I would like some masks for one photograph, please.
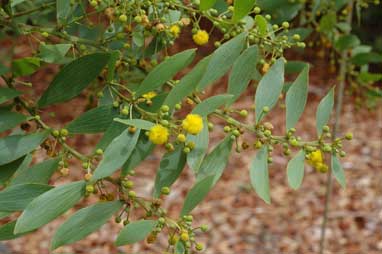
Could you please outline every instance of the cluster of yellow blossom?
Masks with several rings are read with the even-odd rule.
[[[159,124],[156,124],[150,129],[149,134],[148,136],[150,141],[155,144],[162,145],[160,144],[164,144],[168,141],[169,133],[169,132],[167,128]]]
[[[317,171],[322,172],[326,172],[328,171],[328,167],[324,162],[323,155],[321,151],[322,150],[317,150],[313,152],[311,152],[308,156],[308,163],[316,169]]]
[[[203,120],[201,116],[197,114],[188,114],[184,120],[182,122],[182,128],[188,133],[194,135],[196,135],[202,131],[203,127]],[[149,139],[152,143],[160,145],[160,144],[164,144],[168,142],[169,135],[169,131],[168,128],[160,124],[156,124],[149,130],[148,135]],[[178,136],[178,140],[184,142],[186,137],[182,134],[181,136]]]
[[[203,121],[201,116],[197,114],[188,114],[184,120],[182,122],[182,126],[184,130],[191,134],[195,135],[199,133],[203,128]]]
[[[170,32],[175,36],[173,37],[178,38],[181,30],[180,31],[180,27],[177,25],[173,25],[170,27]]]
[[[143,94],[142,97],[147,100],[150,100],[157,96],[157,93],[153,91],[150,91],[150,92]]]
[[[194,41],[196,44],[201,46],[202,45],[206,45],[204,44],[208,43],[209,39],[209,34],[204,30],[199,30],[192,36],[194,37],[192,37]]]

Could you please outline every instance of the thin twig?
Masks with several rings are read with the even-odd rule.
[[[348,58],[348,50],[342,51],[340,60],[339,85],[336,97],[336,102],[335,117],[333,133],[332,137],[334,142],[339,131],[341,117],[340,117],[342,109],[344,92]],[[323,254],[325,250],[326,238],[326,231],[328,220],[328,216],[330,208],[330,202],[332,194],[332,185],[333,181],[332,176],[332,168],[327,173],[326,191],[325,198],[325,206],[323,214],[323,220],[321,226],[320,246],[319,251],[320,254]],[[346,22],[351,25],[352,20],[353,4],[353,0],[351,0],[348,5],[349,13]]]

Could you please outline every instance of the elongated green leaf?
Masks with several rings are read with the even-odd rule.
[[[223,44],[212,54],[205,73],[202,78],[197,87],[198,90],[201,91],[205,89],[209,85],[215,81],[220,78],[227,72],[241,52],[244,46],[246,38],[246,33],[242,33],[237,36]]]
[[[138,220],[140,221],[135,221],[128,224],[122,229],[118,236],[116,241],[116,245],[118,246],[135,243],[144,240],[148,234],[152,231],[157,222],[153,220]]]
[[[222,174],[228,162],[229,157],[232,147],[233,141],[230,136],[228,136],[212,150],[212,152],[207,155],[203,161],[197,173],[197,181],[200,181],[208,176],[213,175],[214,177],[213,182],[213,186],[218,181]]]
[[[40,66],[40,59],[36,57],[24,57],[26,58],[17,59],[12,62],[12,71],[15,77],[30,75],[31,74],[38,70]]]
[[[344,35],[338,38],[338,40],[334,43],[334,47],[338,50],[341,51],[354,48],[360,45],[360,41],[358,37],[356,35],[348,34],[349,35]]]
[[[2,241],[14,239],[19,237],[23,235],[24,235],[24,233],[20,234],[14,234],[14,226],[15,228],[16,221],[12,221],[10,222],[0,226],[0,241]]]
[[[215,5],[216,1],[217,0],[200,0],[200,4],[199,9],[202,10],[207,10],[211,8]]]
[[[185,252],[185,247],[182,241],[180,240],[178,240],[175,245],[175,251],[174,249],[175,253],[173,254],[184,254]]]
[[[67,23],[67,19],[70,13],[71,9],[71,3],[70,1],[62,0],[56,0],[56,17],[59,24],[63,24]]]
[[[82,90],[86,88],[99,74],[108,62],[109,60],[110,54],[106,53],[95,53],[78,58],[62,68],[60,72],[56,75],[54,79],[48,88],[44,93],[38,102],[38,107],[44,107],[49,105],[67,101],[80,94]]]
[[[0,185],[2,185],[6,183],[15,173],[18,169],[26,167],[24,168],[26,168],[30,162],[30,160],[31,156],[25,156],[18,159],[8,163],[0,166]]]
[[[139,137],[135,148],[128,159],[125,163],[122,168],[122,175],[124,176],[126,175],[137,166],[149,155],[150,155],[155,146],[152,142],[150,142],[144,132],[141,132],[140,137]]]
[[[186,161],[186,155],[183,151],[183,146],[178,146],[173,152],[169,152],[165,154],[161,160],[159,168],[156,175],[154,191],[153,197],[159,197],[162,187],[170,187],[176,180],[180,175],[185,165]]]
[[[287,173],[289,186],[294,189],[298,189],[301,185],[304,175],[304,168],[305,154],[303,150],[300,150],[295,156],[295,157],[290,160],[287,167]]]
[[[293,83],[289,89],[286,95],[286,124],[287,130],[294,127],[297,122],[301,116],[305,108],[308,93],[309,77],[309,67],[305,67]]]
[[[126,125],[124,124],[119,123],[115,121],[114,120],[105,132],[98,144],[97,143],[96,149],[100,148],[104,150],[108,147],[111,142],[125,130],[126,130]]]
[[[271,109],[275,106],[281,93],[283,87],[284,79],[284,59],[278,59],[260,81],[256,91],[255,99],[256,117],[256,121],[258,122],[267,114],[263,110],[264,107]]]
[[[184,203],[181,213],[181,216],[189,214],[206,196],[211,189],[213,185],[214,180],[214,176],[212,175],[211,175],[197,182],[187,194]]]
[[[72,46],[72,44],[55,44],[51,45],[41,44],[39,50],[40,51],[39,56],[41,60],[47,63],[59,63],[57,64],[65,63],[69,61],[69,58],[65,58],[65,56],[68,51]]]
[[[15,112],[4,110],[0,110],[0,132],[2,132],[6,130],[14,128],[14,127],[23,122],[26,121],[26,116],[23,115]]]
[[[344,188],[346,187],[346,179],[344,171],[340,162],[338,158],[335,154],[332,154],[331,159],[331,169],[333,170],[333,174],[338,183]]]
[[[230,105],[235,102],[238,97],[245,91],[249,83],[252,78],[255,71],[259,56],[258,48],[256,45],[248,48],[240,55],[234,63],[229,79],[227,93],[234,95],[232,99],[229,104]],[[241,1],[236,1],[239,2]]]
[[[114,121],[130,126],[133,126],[139,129],[148,130],[150,130],[155,124],[149,121],[140,119],[125,119],[115,118]]]
[[[68,210],[73,206],[81,199],[85,192],[85,181],[79,181],[59,186],[48,191],[34,199],[25,209],[17,221],[14,232],[15,234],[20,233],[27,232],[38,228],[48,223],[56,218]]]
[[[234,1],[234,6],[233,21],[236,22],[240,21],[243,18],[249,13],[254,6],[254,5],[256,1],[254,0],[246,0],[242,1],[238,0],[240,1]]]
[[[98,203],[80,210],[74,214],[58,228],[52,240],[51,249],[53,250],[63,245],[73,243],[82,239],[98,229],[107,222],[108,219],[122,207],[122,203],[119,201],[115,201],[111,202],[104,202]]]
[[[317,109],[316,114],[316,129],[319,137],[322,133],[322,129],[328,122],[330,118],[331,113],[333,109],[334,103],[334,86],[328,93],[320,102]]]
[[[226,104],[233,99],[233,95],[229,94],[220,94],[222,95],[218,95],[210,97],[206,99],[196,106],[192,111],[193,114],[197,114],[203,117],[208,115],[212,113],[218,108]]]
[[[268,165],[268,149],[266,145],[263,145],[257,153],[255,158],[252,163],[250,169],[250,177],[251,183],[254,188],[256,192],[260,197],[262,199],[267,203],[270,204],[271,200],[270,199],[269,182]]]
[[[49,134],[47,130],[42,132],[39,132],[27,135],[18,135],[8,136],[0,139],[0,166],[8,163],[19,158],[35,149],[39,145],[46,139]]]
[[[113,80],[114,79],[116,64],[120,57],[120,51],[116,50],[114,51],[112,51],[111,56],[109,60],[108,66],[107,81],[109,82]]]
[[[100,106],[90,110],[81,115],[67,125],[67,129],[68,129],[70,133],[78,134],[85,133],[95,133],[104,132],[110,125],[115,117],[119,114],[118,110],[111,105],[106,105],[104,106]]]
[[[187,96],[192,93],[193,90],[195,90],[206,69],[210,59],[210,57],[206,57],[197,64],[188,74],[184,76],[176,86],[170,91],[162,105],[168,105],[171,111],[172,110],[176,104],[180,102]]]
[[[369,63],[381,63],[382,61],[382,54],[380,54],[373,52],[364,52],[355,55],[352,57],[351,62],[357,65],[365,65]]]
[[[57,170],[60,159],[56,158],[57,159],[51,159],[35,165],[28,169],[22,171],[14,177],[10,183],[10,185],[29,183],[42,184],[47,184],[49,181],[54,172]]]
[[[19,185],[10,186],[0,192],[0,211],[5,212],[21,211],[35,198],[39,196],[45,192],[51,189],[52,187],[48,185],[36,184],[17,184]]]
[[[170,80],[174,75],[187,66],[191,63],[195,55],[195,49],[191,49],[179,53],[170,57],[170,58],[164,61],[153,69],[147,76],[139,87],[136,93],[137,98],[145,93],[146,93],[154,90],[158,88],[163,85],[166,81]]]
[[[209,139],[209,132],[208,128],[203,128],[201,132],[199,134],[195,135],[187,135],[187,140],[190,142],[194,142],[195,146],[191,151],[191,152],[187,154],[187,165],[196,173],[199,169],[206,154],[208,149]],[[208,122],[206,118],[203,119],[203,124],[204,126],[208,126]]]
[[[256,15],[255,18],[255,23],[259,32],[261,36],[263,36],[267,35],[268,31],[268,23],[266,19],[261,15]]]
[[[18,96],[22,93],[21,92],[10,88],[0,87],[0,104],[5,102]]]
[[[94,181],[110,175],[123,166],[123,165],[127,160],[135,148],[139,135],[140,131],[138,130],[133,134],[130,133],[128,129],[124,130],[119,136],[115,138],[112,142],[107,148],[104,154],[103,158],[94,172],[92,179]]]
[[[288,74],[299,73],[303,71],[303,69],[310,65],[305,62],[301,61],[288,61],[285,66],[285,73]]]

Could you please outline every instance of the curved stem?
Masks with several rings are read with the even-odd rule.
[[[340,123],[341,118],[340,117],[342,109],[345,84],[346,75],[347,69],[348,53],[347,49],[341,52],[341,57],[339,77],[339,85],[337,93],[336,100],[335,119],[332,139],[335,140],[337,135],[339,131]],[[326,191],[325,198],[325,205],[323,215],[323,220],[321,226],[320,244],[319,253],[323,254],[325,250],[326,238],[326,231],[328,220],[328,216],[330,208],[330,202],[332,194],[332,187],[333,183],[332,174],[332,168],[327,173]],[[353,0],[351,0],[348,5],[349,11],[346,22],[351,25],[352,20],[353,4]]]

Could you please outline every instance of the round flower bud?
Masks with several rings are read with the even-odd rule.
[[[184,142],[186,141],[186,136],[183,134],[179,134],[177,137],[177,139],[178,141],[183,143]]]
[[[228,133],[228,132],[232,131],[231,130],[230,126],[224,126],[223,131],[224,129],[224,132]]]
[[[128,181],[122,181],[123,188],[124,187],[126,188],[129,189],[133,188],[134,184],[134,182],[130,180],[126,180]]]
[[[130,112],[128,107],[124,107],[121,111],[121,114],[124,115],[129,115],[129,111]]]
[[[240,116],[245,117],[249,116],[248,115],[248,111],[243,109],[243,110],[240,111]]]
[[[195,245],[195,249],[198,251],[202,251],[204,249],[204,245],[202,243],[198,243]]]
[[[130,191],[128,192],[128,196],[131,200],[132,199],[136,198],[136,192],[134,191]]]
[[[185,232],[180,235],[180,239],[184,242],[190,241],[189,240],[189,234],[186,232]]]
[[[176,110],[180,110],[181,108],[181,104],[177,103],[179,104],[175,104],[175,108]]]
[[[99,3],[95,0],[91,0],[90,3],[90,4],[92,7],[96,7],[98,4]]]
[[[69,133],[67,129],[61,129],[60,131],[60,135],[65,137],[65,135],[66,137]]]
[[[294,34],[293,37],[293,39],[297,41],[301,40],[301,38],[299,34]]]
[[[285,29],[288,29],[290,25],[289,22],[286,21],[282,23],[282,27]]]
[[[86,185],[86,192],[91,193],[93,193],[95,189],[93,185]]]
[[[85,181],[89,181],[92,177],[92,174],[90,173],[86,173],[84,177]]]
[[[263,112],[266,113],[268,113],[270,110],[268,106],[264,106],[263,108]]]
[[[166,195],[170,194],[170,188],[168,187],[162,187],[161,189],[161,193],[162,195]]]
[[[168,112],[170,109],[168,105],[162,105],[160,109],[162,112]]]
[[[259,14],[261,12],[261,8],[260,8],[256,6],[253,10],[255,14]]]
[[[353,134],[351,133],[346,133],[345,138],[347,140],[352,140],[353,138]]]
[[[57,130],[53,130],[52,133],[52,134],[54,137],[58,137],[60,134],[61,133]]]
[[[127,18],[128,20],[127,15],[123,14],[119,16],[119,21],[124,23],[127,22]]]
[[[208,225],[204,224],[200,226],[201,231],[203,232],[207,232],[208,230]]]

